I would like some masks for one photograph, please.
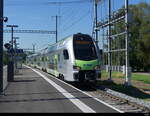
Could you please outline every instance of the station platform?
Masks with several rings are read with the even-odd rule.
[[[25,66],[23,66],[23,67],[15,77],[13,82],[10,82],[2,95],[0,95],[0,113],[83,113],[81,112],[90,113],[115,113],[122,112],[105,104],[100,102],[91,96],[85,94],[79,90],[72,87],[58,79],[57,79],[49,74],[41,71],[37,69],[33,69],[29,67]]]

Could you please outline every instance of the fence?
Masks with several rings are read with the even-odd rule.
[[[123,72],[121,73],[126,74],[126,66],[125,65],[123,66],[112,66],[110,67],[112,71]],[[109,69],[109,66],[107,65],[105,65],[101,67],[102,70],[106,70],[108,73]],[[131,74],[131,67],[129,67],[129,70]]]

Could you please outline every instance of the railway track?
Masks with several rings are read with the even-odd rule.
[[[130,101],[126,99],[113,95],[109,93],[108,93],[99,87],[93,87],[92,88],[96,90],[94,91],[88,91],[88,93],[94,97],[96,97],[105,102],[113,106],[118,109],[120,109],[120,110],[125,112],[126,113],[144,113],[148,114],[147,113],[149,114],[150,112],[150,108],[148,108],[144,106],[138,104]]]
[[[130,101],[128,100],[114,95],[106,92],[103,88],[104,87],[92,87],[80,85],[72,85],[75,86],[77,88],[86,92],[94,97],[99,99],[118,109],[126,113],[140,113],[149,114],[150,112],[150,108],[148,108],[144,106],[138,104]]]

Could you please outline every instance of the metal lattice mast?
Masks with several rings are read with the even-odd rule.
[[[101,28],[106,28],[106,26],[108,30],[106,35],[108,40],[107,44],[108,46],[108,50],[104,52],[108,55],[108,76],[109,80],[112,80],[112,71],[118,71],[118,67],[120,72],[121,70],[126,76],[125,81],[125,85],[130,86],[131,84],[131,68],[129,66],[129,31],[129,22],[128,1],[130,0],[124,0],[125,2],[125,8],[123,8],[119,10],[112,13],[111,5],[111,1],[113,0],[108,0],[108,19],[104,19],[106,20],[103,22],[98,23],[98,27]],[[118,57],[121,62],[122,62],[121,65],[117,66],[117,70],[113,68],[115,66],[112,66],[112,61],[115,61],[113,62],[115,65],[116,59],[116,52],[118,55]],[[121,29],[121,27],[118,27],[115,25],[120,24],[122,25],[124,29]],[[114,32],[113,29],[118,29],[121,31],[118,31]],[[124,64],[123,61],[123,60],[125,60]],[[110,27],[114,26],[113,27],[113,28]],[[119,68],[122,67],[122,69]],[[125,57],[124,55],[125,53]],[[106,0],[105,1],[106,3]],[[126,66],[123,66],[124,65]]]
[[[108,77],[111,82],[112,78],[112,69],[111,71],[112,63],[112,58],[111,45],[111,0],[108,0],[108,73],[109,71]]]

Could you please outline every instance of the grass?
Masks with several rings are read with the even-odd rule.
[[[146,75],[140,74],[132,73],[131,79],[134,80],[139,81],[143,81],[145,83],[150,84],[150,75]],[[123,73],[119,72],[112,72],[112,78],[125,78],[125,75]],[[104,71],[102,71],[102,77],[107,78],[108,78],[108,72]]]
[[[101,81],[98,82],[98,85],[102,85],[103,86],[111,89],[128,95],[134,97],[145,100],[146,101],[150,101],[150,94],[148,93],[146,93],[146,91],[150,91],[150,76],[145,74],[146,75],[142,74],[132,73],[132,77],[131,78],[132,82],[132,86],[127,87],[122,84],[125,82],[125,75],[123,73],[119,72],[112,72],[112,80],[113,80],[112,82],[108,81],[108,72],[104,71],[102,71],[102,77]]]
[[[139,88],[132,86],[127,87],[122,85],[123,84],[119,84],[113,81],[114,82],[112,82],[105,80],[101,80],[103,81],[99,81],[98,84],[99,85],[103,85],[103,86],[111,89],[125,94],[133,97],[141,99],[146,101],[150,101],[150,94],[148,94],[140,90]]]
[[[142,81],[145,83],[150,84],[150,76],[148,75],[138,74],[134,73],[133,72],[132,77],[133,80]]]

